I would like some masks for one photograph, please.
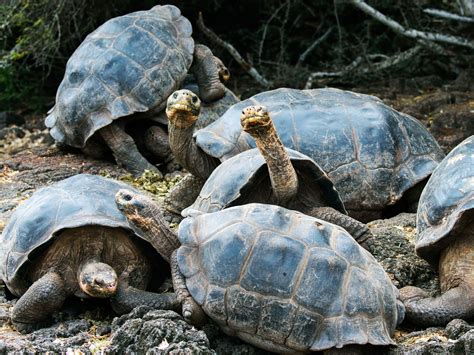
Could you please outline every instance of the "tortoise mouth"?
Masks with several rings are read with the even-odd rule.
[[[184,113],[189,113],[193,116],[198,116],[200,111],[200,108],[195,105],[190,104],[188,101],[182,100],[181,101],[170,103],[167,108],[167,113],[171,114]]]
[[[241,124],[244,131],[249,131],[268,126],[271,124],[271,120],[268,114],[258,115],[253,114],[255,115],[243,115],[241,118]]]

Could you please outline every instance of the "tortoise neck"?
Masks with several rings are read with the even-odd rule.
[[[474,290],[474,230],[471,226],[467,226],[455,234],[452,238],[449,244],[440,254],[439,265],[440,287],[442,292],[461,285],[468,286]]]
[[[286,204],[296,196],[298,188],[298,179],[297,174],[291,162],[290,158],[275,129],[272,123],[270,125],[256,129],[251,134],[256,142],[256,144],[267,164],[273,192],[279,204]]]
[[[199,147],[197,145],[193,136],[195,126],[195,122],[188,126],[179,124],[175,121],[170,121],[169,128],[169,143],[174,156],[183,167],[195,176],[206,180],[212,172],[220,163],[218,159],[208,155]]]

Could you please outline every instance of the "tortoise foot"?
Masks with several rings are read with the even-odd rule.
[[[400,289],[400,300],[404,303],[421,299],[428,298],[429,294],[425,291],[417,287],[411,286],[406,286]]]

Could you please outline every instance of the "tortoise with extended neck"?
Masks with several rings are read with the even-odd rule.
[[[305,154],[319,164],[333,182],[351,216],[364,221],[378,218],[387,213],[387,209],[394,208],[396,212],[416,203],[424,183],[444,155],[433,137],[416,119],[392,109],[374,97],[336,89],[299,90],[283,88],[261,93],[234,105],[216,122],[194,133],[193,126],[197,120],[198,109],[191,94],[183,91],[176,92],[168,98],[167,111],[169,120],[170,146],[176,158],[184,167],[198,178],[205,180],[221,162],[245,150],[255,147],[255,140],[241,128],[239,117],[244,108],[251,105],[264,105],[272,114],[276,129],[284,145]]]
[[[397,299],[398,291],[372,255],[360,247],[341,227],[275,205],[249,204],[185,219],[179,226],[179,239],[183,245],[173,254],[171,263],[174,289],[182,303],[183,315],[189,322],[200,323],[205,317],[203,312],[212,319],[227,333],[261,348],[280,353],[317,351],[354,344],[393,345],[391,335],[404,316],[404,307]],[[142,195],[127,191],[118,191],[117,203],[139,228],[154,220],[162,219],[159,214],[150,215],[154,201]],[[172,238],[176,238],[175,234],[165,227],[162,232]]]
[[[146,169],[158,172],[157,168],[148,162],[139,151],[133,139],[125,130],[125,125],[139,116],[131,114],[146,112],[150,117],[164,109],[166,99],[172,92],[180,87],[189,70],[193,72],[199,85],[200,96],[206,101],[213,101],[224,95],[224,88],[220,81],[220,77],[225,78],[229,73],[219,59],[213,56],[211,51],[203,45],[195,45],[192,36],[192,26],[176,6],[169,5],[161,6],[157,5],[148,11],[139,11],[109,20],[90,34],[76,50],[68,61],[64,77],[57,91],[56,102],[45,122],[50,129],[50,133],[57,143],[83,149],[94,154],[98,140],[103,140],[113,153],[118,163],[134,174],[139,175]],[[150,137],[162,137],[156,133]],[[153,141],[149,146],[153,148]]]
[[[242,129],[254,138],[258,148],[249,150],[239,154],[221,163],[213,172],[205,183],[196,201],[181,213],[185,217],[216,211],[232,206],[254,202],[274,204],[299,211],[338,225],[344,228],[359,242],[368,247],[371,235],[370,230],[362,223],[346,215],[343,203],[329,178],[315,162],[303,154],[290,149],[285,149],[278,135],[268,112],[263,106],[249,106],[243,110],[241,117]]]
[[[1,259],[3,274],[1,278],[12,293],[19,298],[11,314],[13,324],[20,332],[29,332],[48,322],[53,312],[58,311],[66,298],[73,295],[82,298],[110,298],[113,309],[119,313],[125,313],[139,305],[145,305],[175,309],[178,305],[175,294],[160,294],[146,291],[150,286],[159,285],[166,275],[164,262],[153,248],[163,242],[156,239],[152,233],[145,235],[139,230],[135,234],[115,203],[115,195],[118,190],[131,187],[123,183],[97,176],[84,174],[75,176],[38,190],[14,212],[3,232],[1,240],[5,253]]]
[[[415,248],[418,255],[427,260],[439,270],[441,295],[437,297],[431,297],[424,291],[418,288],[409,286],[401,289],[401,294],[407,310],[407,319],[415,323],[425,326],[431,326],[444,325],[453,319],[458,318],[468,320],[474,318],[474,136],[470,136],[451,151],[435,170],[426,185],[421,196],[417,214],[417,230]]]

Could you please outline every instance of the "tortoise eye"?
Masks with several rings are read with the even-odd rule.
[[[174,93],[173,95],[173,99],[174,97],[176,99],[178,95],[176,94],[178,93]]]
[[[197,102],[197,98],[195,95],[192,99],[192,102],[195,103]]]

